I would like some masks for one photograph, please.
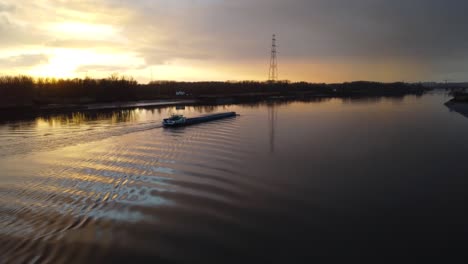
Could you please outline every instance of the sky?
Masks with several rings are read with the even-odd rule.
[[[0,0],[0,75],[25,74],[40,77],[80,78],[85,77],[103,78],[113,74],[131,76],[143,83],[153,80],[201,81],[250,80],[267,80],[268,74],[272,34],[277,34],[279,78],[283,80],[317,82],[337,82],[361,80],[389,81],[468,81],[468,22],[468,1],[458,0],[168,0]]]

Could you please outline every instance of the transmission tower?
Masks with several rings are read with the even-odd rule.
[[[272,38],[271,58],[270,61],[269,77],[268,80],[272,82],[274,82],[278,80],[278,74],[277,55],[277,50],[276,39],[276,35],[274,34]]]

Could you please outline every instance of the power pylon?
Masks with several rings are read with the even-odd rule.
[[[272,38],[271,58],[270,59],[269,78],[267,79],[271,82],[274,82],[278,80],[278,74],[277,55],[277,50],[276,39],[276,35],[274,34]]]

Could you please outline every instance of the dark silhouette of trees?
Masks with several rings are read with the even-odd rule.
[[[33,107],[48,104],[80,104],[98,102],[107,102],[185,98],[209,99],[218,98],[251,98],[255,99],[267,96],[294,96],[298,98],[304,98],[310,96],[356,96],[401,95],[412,93],[421,93],[425,90],[421,84],[367,82],[363,81],[337,84],[327,84],[283,81],[273,82],[244,81],[236,82],[231,81],[225,82],[191,82],[157,81],[146,84],[139,84],[131,77],[113,75],[108,78],[102,79],[68,79],[40,78],[36,79],[26,76],[8,76],[0,77],[0,108],[23,107]],[[178,91],[184,92],[184,96],[175,96]]]
[[[67,79],[41,78],[35,79],[25,76],[15,76],[17,77],[8,76],[0,77],[0,108],[17,107],[31,107],[35,105],[46,104],[75,104],[95,102],[108,102],[133,100],[137,98],[137,91],[138,84],[133,78],[121,77],[114,75],[105,79]]]
[[[31,104],[35,86],[33,78],[25,76],[2,76],[0,79],[0,107],[6,107],[4,108],[13,107],[21,107],[28,106]]]

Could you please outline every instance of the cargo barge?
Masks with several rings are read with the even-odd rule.
[[[190,118],[187,118],[182,115],[174,115],[169,118],[165,119],[164,119],[162,123],[164,127],[175,127],[192,125],[222,119],[229,118],[237,116],[236,112],[227,112],[223,113],[220,113],[203,116]]]

